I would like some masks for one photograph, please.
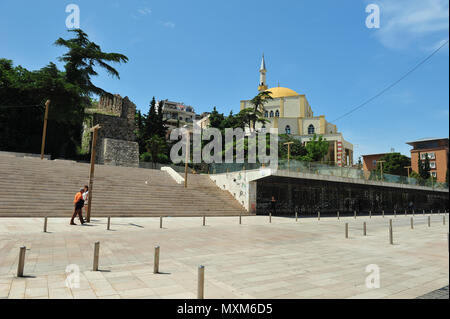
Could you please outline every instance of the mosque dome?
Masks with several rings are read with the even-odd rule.
[[[288,88],[280,87],[277,87],[273,88],[266,90],[271,92],[272,99],[273,98],[280,98],[285,97],[298,96],[299,94],[293,90],[292,90]]]

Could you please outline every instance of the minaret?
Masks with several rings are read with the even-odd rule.
[[[266,91],[268,89],[266,81],[266,71],[267,73],[265,62],[264,53],[263,55],[260,70],[260,79],[258,89],[259,93],[260,92]]]

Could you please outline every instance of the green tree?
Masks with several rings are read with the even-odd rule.
[[[245,129],[245,127],[253,128],[254,131],[255,129],[256,123],[266,124],[269,121],[263,117],[263,115],[261,111],[248,108],[241,110],[236,116],[236,126]]]
[[[421,159],[421,155],[419,152],[418,157],[419,155],[418,162],[419,170],[419,174],[421,177],[421,179],[425,181],[429,179],[430,177],[430,173],[431,169],[429,160],[428,155],[427,153],[423,162]]]
[[[142,160],[152,162],[156,167],[156,163],[165,163],[168,161],[167,150],[167,144],[165,139],[155,134],[149,138],[146,142],[146,147],[147,153],[140,155]]]
[[[307,150],[299,140],[289,135],[284,134],[280,134],[282,135],[279,135],[279,144],[278,148],[279,152],[279,159],[287,159],[288,157],[288,146],[284,144],[287,143],[292,142],[294,143],[290,145],[290,159],[293,160],[302,160],[302,158],[308,154]]]
[[[379,160],[384,162],[382,163],[383,167],[383,174],[389,174],[403,176],[407,176],[408,171],[404,168],[411,165],[411,160],[410,158],[399,153],[390,153],[381,157]],[[377,163],[376,171],[381,174],[381,163]]]
[[[307,142],[306,145],[307,155],[301,157],[301,160],[311,162],[317,162],[322,161],[325,156],[328,152],[329,148],[329,144],[328,143],[322,136],[317,136],[315,133],[311,141]]]
[[[267,120],[263,120],[263,113],[265,109],[264,108],[265,104],[274,99],[272,97],[270,91],[263,91],[253,98],[250,102],[253,106],[252,112],[249,111],[245,112],[249,115],[246,117],[251,119],[251,126],[249,125],[250,129],[252,127],[254,132],[256,125],[257,122],[264,123],[268,122]]]
[[[120,79],[118,71],[111,66],[108,62],[123,63],[127,63],[128,59],[125,55],[117,53],[107,53],[102,51],[100,46],[89,40],[87,34],[80,29],[69,30],[67,31],[76,33],[75,37],[67,40],[62,38],[57,39],[54,45],[66,47],[69,51],[58,59],[62,62],[65,62],[66,77],[69,82],[78,85],[83,93],[87,95],[95,94],[104,95],[109,93],[94,85],[90,77],[99,75],[93,67],[97,66],[104,69],[112,76]]]

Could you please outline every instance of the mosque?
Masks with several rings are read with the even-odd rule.
[[[324,161],[338,166],[353,166],[353,145],[345,140],[334,124],[327,122],[325,115],[315,116],[313,111],[305,95],[288,88],[280,87],[268,88],[266,78],[267,70],[264,55],[263,56],[260,69],[260,79],[258,89],[259,92],[267,91],[271,93],[273,100],[268,101],[264,106],[263,113],[265,118],[270,121],[264,125],[257,123],[256,128],[259,131],[269,131],[269,129],[277,129],[279,134],[286,134],[290,135],[304,143],[309,142],[315,134],[320,135],[329,143],[329,153],[325,156]],[[248,108],[253,107],[249,100],[242,100],[240,106],[241,110]]]

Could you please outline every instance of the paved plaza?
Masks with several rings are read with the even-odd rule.
[[[0,218],[0,298],[152,298],[195,299],[197,292],[197,270],[199,265],[205,265],[205,299],[276,298],[302,299],[307,298],[416,298],[449,285],[448,240],[448,216],[443,226],[443,215],[433,214],[430,228],[427,223],[428,216],[419,214],[414,217],[414,230],[410,228],[410,216],[363,217],[329,218],[300,218],[297,223],[294,218],[273,217],[271,224],[266,216],[243,217],[241,226],[238,217],[211,217],[206,219],[206,226],[202,226],[202,218],[164,218],[161,230],[159,218],[112,218],[110,231],[106,230],[107,218],[94,218],[89,226],[68,226],[69,219],[54,218],[48,219],[48,233],[43,232],[44,218]],[[67,288],[66,283],[66,269],[67,265],[76,265],[80,271],[79,287]],[[380,288],[367,288],[366,279],[371,273],[366,272],[367,265],[378,265],[380,272]],[[16,278],[20,245],[27,247],[24,278]],[[92,272],[94,245],[96,241],[100,242],[100,271]],[[161,246],[159,274],[153,274],[154,246]],[[394,245],[389,244],[389,218],[393,220]],[[345,223],[349,223],[349,238],[345,239]],[[363,221],[367,222],[367,236],[363,236]]]

